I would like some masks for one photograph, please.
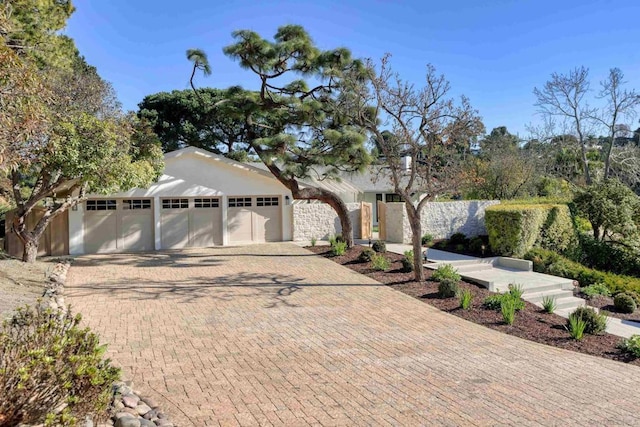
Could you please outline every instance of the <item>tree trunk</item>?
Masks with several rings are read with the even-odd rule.
[[[33,230],[28,230],[27,225],[27,218],[31,211],[24,212],[24,210],[18,209],[15,214],[13,221],[13,230],[23,245],[23,252],[22,261],[28,263],[32,263],[36,261],[40,239],[49,224],[56,215],[52,215],[50,211],[45,212],[43,216],[38,222]]]
[[[24,242],[24,248],[23,252],[22,261],[26,263],[35,263],[38,251],[38,239],[29,239]]]
[[[410,226],[412,233],[413,258],[414,270],[414,281],[423,281],[425,278],[422,257],[421,226],[420,215],[416,208],[410,201],[406,201],[405,204]]]
[[[353,246],[353,227],[346,204],[344,202],[339,196],[329,191],[313,187],[308,187],[303,189],[295,188],[297,189],[290,188],[294,199],[305,200],[318,200],[331,206],[337,214],[341,224],[343,238],[349,248]]]

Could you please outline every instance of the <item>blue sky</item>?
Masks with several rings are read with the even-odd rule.
[[[402,76],[418,85],[424,81],[425,64],[430,63],[451,82],[453,95],[465,94],[483,118],[488,131],[501,124],[525,137],[525,124],[537,121],[533,88],[542,86],[553,72],[567,72],[574,67],[584,65],[590,69],[594,89],[612,67],[618,67],[624,72],[630,88],[640,89],[640,26],[636,23],[640,12],[640,3],[636,0],[581,0],[532,1],[526,0],[370,1],[357,0],[289,1],[256,0],[250,1],[183,0],[179,2],[159,0],[74,0],[76,10],[65,33],[74,38],[80,51],[105,79],[113,84],[125,109],[137,110],[137,105],[147,94],[188,88],[190,64],[185,57],[186,48],[203,48],[208,54],[213,70],[211,77],[198,79],[198,85],[222,88],[239,84],[249,89],[257,87],[256,79],[223,54],[221,49],[232,42],[231,32],[237,29],[251,29],[270,39],[280,25],[300,24],[309,32],[319,47],[326,49],[342,46],[351,49],[355,56],[378,59],[387,52],[392,54],[392,65]]]

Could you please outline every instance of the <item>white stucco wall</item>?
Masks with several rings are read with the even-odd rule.
[[[293,241],[309,241],[313,238],[321,240],[326,240],[331,236],[340,233],[342,230],[339,218],[332,207],[324,203],[303,203],[292,205],[293,225]],[[347,203],[347,208],[349,211],[354,231],[354,238],[360,238],[360,203]]]
[[[497,200],[491,201],[468,201],[434,202],[429,203],[423,208],[421,218],[422,234],[430,233],[435,239],[447,238],[458,231],[469,237],[487,234],[484,219],[484,212],[487,207],[501,203]],[[403,203],[387,203],[387,241],[398,243],[410,243],[412,235],[410,226]]]

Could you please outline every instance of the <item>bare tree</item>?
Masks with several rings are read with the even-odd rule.
[[[620,69],[616,68],[612,68],[609,72],[608,78],[600,83],[601,87],[598,97],[607,101],[607,105],[597,114],[592,118],[607,129],[609,143],[605,146],[604,157],[604,170],[603,179],[608,179],[611,174],[611,155],[616,139],[621,131],[627,128],[620,123],[621,119],[632,120],[636,115],[635,109],[640,103],[640,96],[634,90],[630,90],[623,89],[624,82],[624,75]],[[624,153],[620,152],[618,156]]]
[[[587,158],[587,137],[592,126],[592,119],[596,114],[596,110],[589,106],[585,98],[590,88],[590,83],[588,77],[588,68],[580,67],[570,71],[568,75],[553,73],[550,80],[546,82],[542,89],[534,88],[534,94],[537,99],[536,105],[541,113],[549,119],[557,118],[577,137],[581,151],[581,159],[585,180],[588,185],[592,183],[592,177]]]
[[[460,174],[464,150],[472,137],[483,132],[484,128],[478,115],[464,96],[458,104],[448,97],[450,85],[443,75],[437,75],[434,66],[427,65],[425,86],[419,89],[402,79],[390,68],[388,55],[382,59],[378,68],[371,61],[367,61],[371,82],[368,86],[363,80],[360,85],[354,85],[350,93],[358,98],[351,106],[359,110],[358,121],[372,136],[383,155],[383,170],[393,185],[394,189],[404,200],[412,232],[413,258],[415,269],[415,280],[424,280],[421,255],[421,213],[427,202],[434,200],[436,196],[455,191],[460,183]],[[405,160],[410,158],[410,164]]]

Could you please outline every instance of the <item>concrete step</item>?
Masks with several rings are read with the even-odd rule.
[[[555,289],[553,290],[537,292],[528,291],[523,294],[522,298],[528,301],[533,303],[542,302],[545,297],[555,298],[557,302],[560,298],[573,297],[573,293],[571,290]]]
[[[570,313],[578,307],[586,305],[585,300],[575,297],[572,296],[568,297],[563,297],[555,300],[556,306],[555,313],[564,316],[562,317],[567,317],[569,313]],[[534,302],[534,304],[542,308],[542,301]]]
[[[493,270],[494,267],[490,264],[484,263],[476,263],[472,264],[467,264],[463,265],[455,266],[456,269],[459,274],[474,272],[481,271]]]

